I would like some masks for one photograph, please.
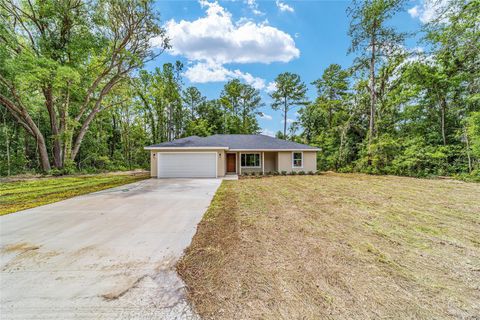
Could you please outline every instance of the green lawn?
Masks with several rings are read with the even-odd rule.
[[[187,286],[190,299],[199,313],[209,319],[477,319],[480,311],[480,184],[446,180],[432,180],[401,177],[327,173],[319,176],[297,176],[254,178],[223,182],[177,269]]]
[[[63,177],[39,178],[30,180],[7,182],[0,182],[0,216],[18,211],[35,207],[59,201],[80,195],[98,191],[118,186],[149,178],[148,174],[105,174]]]

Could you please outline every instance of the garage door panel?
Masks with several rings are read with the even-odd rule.
[[[199,152],[195,153],[158,153],[158,178],[177,177],[216,177],[217,166],[216,163],[216,153],[202,153]]]

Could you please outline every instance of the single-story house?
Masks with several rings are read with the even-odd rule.
[[[228,134],[221,134],[205,137],[192,136],[145,147],[145,149],[150,151],[151,169],[151,176],[160,178],[187,177],[222,177],[228,174],[241,174],[247,172],[259,172],[266,173],[275,171],[280,172],[303,171],[308,172],[317,170],[317,154],[318,148],[290,141],[283,140],[264,135]]]

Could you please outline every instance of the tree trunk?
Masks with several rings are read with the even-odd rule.
[[[469,172],[470,174],[472,171],[472,164],[470,150],[470,146],[468,134],[466,127],[464,127],[464,134],[466,145],[466,150],[468,162],[468,166]]]
[[[51,169],[49,159],[48,152],[46,146],[45,140],[43,135],[31,117],[25,109],[21,104],[17,105],[11,101],[11,100],[0,94],[0,104],[6,107],[10,112],[18,121],[24,128],[28,133],[34,137],[37,143],[37,150],[39,154],[39,160],[43,171],[47,172]]]
[[[63,107],[60,111],[60,133],[63,138],[63,148],[61,156],[62,162],[63,167],[65,167],[65,160],[69,159],[70,155],[72,136],[71,131],[68,124],[69,115],[70,97],[70,82],[67,82],[67,88],[65,100]]]
[[[284,102],[284,130],[283,135],[284,133],[283,139],[286,140],[286,136],[287,120],[287,114],[288,110],[287,101],[285,97]]]
[[[121,80],[120,75],[117,74],[113,77],[110,80],[102,89],[96,102],[92,110],[87,117],[83,123],[81,128],[75,140],[71,153],[70,160],[74,160],[78,153],[81,144],[85,135],[88,130],[90,124],[93,120],[96,117],[97,113],[101,111],[101,104],[104,96],[108,94],[113,87]]]
[[[41,166],[43,171],[47,172],[50,171],[51,167],[50,166],[48,153],[45,142],[44,138],[40,135],[41,136],[36,137],[37,141],[37,147],[39,154],[39,158]]]
[[[6,119],[5,115],[3,120],[4,124],[4,132],[6,140],[6,147],[7,165],[7,176],[10,176],[11,172],[10,167],[10,144],[9,133],[7,129]]]
[[[75,141],[71,154],[71,160],[75,159],[79,151],[80,146],[92,120],[93,120],[98,112],[98,110],[93,110],[88,116],[84,123],[83,124],[75,140]]]
[[[441,133],[444,147],[447,144],[445,128],[445,123],[446,105],[446,101],[444,97],[442,98],[441,99]]]
[[[57,116],[54,107],[52,90],[52,86],[50,84],[43,88],[43,91],[45,99],[45,103],[49,116],[51,129],[53,137],[53,153],[54,167],[59,168],[63,168],[62,158],[62,154],[61,156],[62,151],[59,131],[57,123]]]
[[[374,29],[372,34],[371,41],[371,47],[370,70],[370,109],[369,132],[369,145],[372,139],[375,135],[375,124],[376,104],[376,100],[375,77],[375,70],[376,48],[376,40],[375,36],[376,28],[376,22],[374,22],[373,29]]]

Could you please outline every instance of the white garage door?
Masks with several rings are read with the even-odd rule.
[[[216,170],[217,165],[216,161],[217,153],[207,152],[200,152],[190,153],[185,152],[185,153],[157,153],[158,163],[158,178],[190,177],[216,177],[217,169]]]

